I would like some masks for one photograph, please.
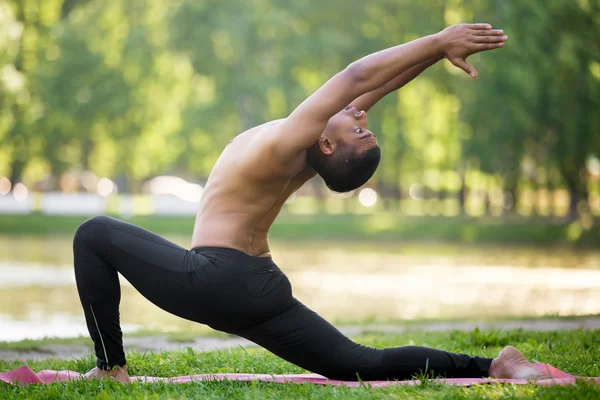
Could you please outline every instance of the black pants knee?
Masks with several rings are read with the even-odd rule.
[[[416,346],[376,349],[355,343],[318,315],[293,297],[290,283],[286,276],[271,259],[250,256],[234,249],[216,248],[199,248],[189,251],[139,227],[108,217],[95,217],[81,224],[74,238],[75,275],[80,299],[84,309],[87,326],[95,346],[98,368],[106,369],[126,363],[119,320],[120,287],[118,273],[122,274],[143,296],[161,308],[180,317],[208,325],[216,329],[247,338],[290,362],[332,379],[357,380],[409,379],[416,374],[427,371],[447,377],[487,377],[491,359],[475,357]]]
[[[119,321],[120,285],[118,271],[148,299],[167,311],[177,314],[185,314],[181,307],[184,301],[181,294],[192,290],[189,280],[185,279],[188,273],[185,266],[190,262],[186,250],[152,233],[135,226],[107,217],[94,217],[83,223],[78,229],[74,238],[74,260],[76,283],[86,319],[87,326],[94,344],[99,368],[107,369],[114,366],[126,364],[122,341],[122,334]]]
[[[98,368],[108,369],[125,363],[119,319],[120,287],[118,272],[124,277],[145,297],[163,310],[189,320],[205,324],[222,331],[231,332],[264,321],[281,312],[291,300],[291,287],[287,278],[270,258],[252,257],[233,249],[208,248],[189,251],[137,226],[108,217],[102,216],[89,219],[78,228],[74,238],[74,262],[76,282],[88,329],[95,346]]]

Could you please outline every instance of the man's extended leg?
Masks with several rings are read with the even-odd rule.
[[[190,318],[193,306],[189,299],[198,292],[191,277],[196,271],[190,267],[190,259],[198,256],[142,228],[108,217],[94,217],[83,223],[76,232],[74,239],[74,255],[75,273],[78,291],[85,315],[88,329],[94,342],[98,368],[105,369],[124,365],[126,361],[122,343],[122,334],[119,322],[120,285],[117,272],[121,273],[131,284],[153,303],[168,311],[186,318]]]
[[[352,341],[324,319],[298,301],[294,299],[286,310],[277,316],[251,328],[247,328],[236,333],[266,348],[284,359],[311,371],[321,374],[331,379],[348,380],[375,380],[410,379],[415,375],[426,372],[445,377],[487,377],[492,362],[491,358],[472,357],[464,354],[457,354],[425,347],[413,346],[379,349],[363,346]]]

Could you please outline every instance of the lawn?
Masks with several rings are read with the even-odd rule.
[[[317,240],[321,239],[351,241],[388,241],[396,243],[405,241],[432,242],[489,243],[553,246],[562,245],[595,248],[600,240],[600,226],[596,224],[587,230],[581,229],[578,225],[544,219],[479,219],[463,217],[448,218],[444,217],[406,217],[399,214],[382,212],[369,215],[331,215],[323,214],[299,215],[284,213],[277,219],[270,232],[270,238],[289,240]],[[0,233],[19,234],[65,234],[72,235],[80,224],[88,218],[83,216],[52,216],[36,213],[27,215],[0,215]],[[152,216],[136,216],[125,220],[160,234],[173,234],[192,235],[194,217]]]
[[[23,387],[0,384],[0,398],[54,399],[109,398],[140,398],[265,399],[309,398],[314,399],[388,399],[401,398],[434,399],[491,398],[582,399],[600,398],[600,387],[581,382],[575,386],[561,387],[550,387],[499,385],[482,385],[469,388],[449,387],[432,380],[426,380],[422,385],[415,387],[394,386],[376,389],[367,387],[352,388],[310,385],[231,382],[200,382],[182,385],[160,383],[123,385],[108,381],[86,381]],[[418,331],[399,334],[369,333],[355,338],[358,342],[377,347],[417,344],[457,352],[493,357],[508,343],[521,349],[530,360],[548,363],[573,374],[588,376],[600,376],[600,330],[586,330],[541,332],[517,330],[483,331],[475,330],[467,332],[428,332]],[[128,360],[131,375],[173,376],[192,374],[225,372],[268,373],[299,373],[307,372],[260,349],[255,348],[241,349],[198,353],[190,349],[177,352],[129,353]],[[95,364],[91,356],[83,359],[69,360],[52,359],[39,362],[28,362],[32,369],[67,369],[84,372]],[[12,369],[24,364],[22,360],[0,361],[0,370]]]

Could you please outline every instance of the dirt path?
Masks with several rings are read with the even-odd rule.
[[[499,329],[515,329],[519,328],[538,331],[586,329],[600,329],[600,317],[589,317],[570,320],[550,319],[489,322],[437,322],[424,324],[398,325],[379,325],[347,326],[339,329],[347,335],[357,335],[367,332],[403,333],[409,331],[444,331],[459,330],[468,331],[478,327],[482,330]],[[146,337],[124,337],[124,344],[127,349],[141,352],[148,351],[166,351],[181,350],[190,347],[196,351],[206,351],[231,348],[242,346],[256,346],[251,342],[239,337],[220,338],[201,337],[193,341],[185,342],[174,341],[164,336],[150,336]],[[82,344],[56,344],[54,345],[41,345],[38,349],[18,351],[14,350],[0,349],[0,360],[42,360],[50,358],[75,359],[90,355],[91,350],[90,346]]]

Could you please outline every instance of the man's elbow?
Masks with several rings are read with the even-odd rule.
[[[347,77],[347,79],[351,80],[353,83],[358,84],[363,83],[368,80],[367,72],[366,71],[360,60],[350,63],[343,72]]]
[[[361,61],[362,60],[358,60],[348,65],[344,71],[342,71],[346,76],[346,78],[354,89],[359,91],[361,95],[362,94],[372,90],[371,85],[372,79],[372,75]]]

